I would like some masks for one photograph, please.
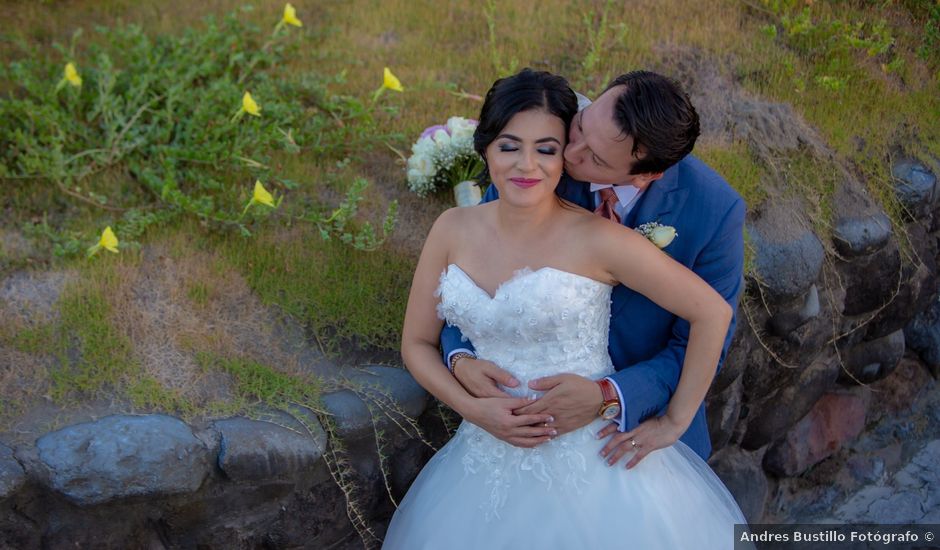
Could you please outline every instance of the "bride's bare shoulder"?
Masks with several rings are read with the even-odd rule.
[[[456,234],[466,234],[473,231],[477,227],[484,221],[491,206],[487,204],[468,207],[453,207],[446,210],[439,215],[431,230],[431,234],[439,234],[442,236],[448,236]]]

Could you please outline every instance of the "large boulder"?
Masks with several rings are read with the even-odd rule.
[[[772,232],[757,226],[747,228],[756,252],[755,267],[756,274],[766,291],[773,299],[786,300],[800,296],[807,292],[819,276],[825,255],[823,247],[817,236],[810,230],[804,230],[790,237]]]
[[[768,471],[781,476],[796,476],[836,452],[847,442],[857,437],[864,427],[866,414],[870,399],[870,391],[865,387],[853,392],[831,392],[824,395],[817,401],[807,415],[788,431],[785,437],[770,448],[764,457],[764,466]]]
[[[858,181],[846,175],[845,180],[836,188],[833,198],[834,223],[833,228],[833,242],[838,253],[843,257],[850,258],[866,255],[879,250],[887,243],[892,234],[892,223],[885,213],[872,199],[867,191]]]
[[[806,415],[820,397],[835,383],[840,367],[837,360],[831,356],[816,360],[807,367],[789,368],[778,364],[772,365],[778,376],[771,377],[765,374],[762,385],[765,389],[757,389],[749,371],[745,376],[744,387],[750,390],[745,398],[748,410],[747,425],[741,444],[744,449],[755,450],[783,437],[794,424]]]
[[[909,260],[905,261],[891,288],[890,301],[878,311],[866,330],[865,338],[870,340],[887,335],[906,326],[914,316],[923,311],[936,299],[940,276],[937,266],[938,248],[936,234],[927,234],[924,224],[915,222],[906,225],[909,241],[914,251]]]
[[[773,334],[782,338],[786,338],[794,331],[803,326],[812,319],[818,316],[820,312],[820,303],[817,286],[813,283],[804,297],[792,303],[791,307],[782,309],[774,314],[769,321],[769,326]]]
[[[923,214],[936,195],[936,187],[937,179],[931,170],[918,160],[910,158],[902,158],[892,166],[895,193],[901,203],[915,216]]]
[[[215,427],[221,435],[218,464],[228,478],[238,482],[290,478],[310,469],[321,459],[327,444],[326,433],[314,417],[305,419],[306,429],[301,430],[267,421],[253,420],[242,418],[231,418],[215,422]]]
[[[854,316],[869,313],[882,308],[892,300],[895,295],[901,275],[901,257],[896,241],[892,238],[886,245],[876,252],[863,257],[854,258],[850,261],[838,262],[842,283],[845,288],[845,300],[843,314],[847,316]]]
[[[356,439],[371,437],[374,429],[408,421],[402,416],[414,419],[421,415],[427,404],[428,394],[405,369],[382,366],[368,366],[361,369],[351,369],[342,384],[346,389],[328,393],[323,396],[323,403],[333,422],[337,433],[343,438]]]
[[[73,425],[45,435],[36,441],[40,461],[47,470],[44,481],[53,489],[80,506],[99,504],[129,497],[142,497],[153,498],[197,491],[210,471],[210,460],[208,450],[187,425],[178,419],[163,415],[132,416],[126,415],[114,415],[92,422]]]
[[[905,351],[905,339],[903,330],[899,330],[889,335],[872,341],[864,341],[847,351],[843,356],[843,363],[844,369],[840,371],[838,381],[843,384],[867,384],[885,378],[894,371]]]
[[[940,377],[940,301],[934,301],[926,310],[918,315],[905,327],[904,332],[908,347],[917,353],[927,366],[935,378]]]

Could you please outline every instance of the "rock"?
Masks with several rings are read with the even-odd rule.
[[[907,158],[896,162],[892,167],[892,174],[895,179],[895,192],[900,202],[911,211],[918,213],[923,210],[923,206],[932,201],[935,196],[935,190],[937,178],[925,165],[916,160]]]
[[[36,441],[40,460],[48,471],[47,485],[80,506],[99,504],[129,497],[146,497],[151,498],[192,492],[198,489],[208,474],[210,461],[206,447],[185,423],[173,417],[162,415],[133,416],[115,415],[92,422],[73,425],[45,435]]]
[[[823,246],[816,235],[810,231],[805,231],[794,238],[786,240],[771,240],[763,235],[755,228],[749,228],[749,235],[756,251],[755,267],[757,276],[770,295],[775,299],[790,299],[804,294],[818,278],[823,264],[824,254]]]
[[[760,465],[759,455],[755,453],[750,453],[736,447],[728,447],[710,457],[709,463],[717,475],[731,492],[749,523],[759,523],[764,515],[769,490],[766,476]]]
[[[716,394],[722,392],[739,378],[749,366],[759,361],[758,357],[765,355],[764,350],[757,341],[753,331],[750,327],[748,319],[739,306],[738,313],[738,324],[729,349],[708,391]]]
[[[802,326],[820,314],[820,304],[817,287],[813,284],[802,300],[796,302],[796,307],[785,309],[777,313],[771,318],[769,322],[771,330],[774,334],[781,337],[785,337],[798,328]]]
[[[893,372],[905,352],[905,340],[903,331],[899,330],[889,335],[872,341],[864,341],[843,354],[843,362],[844,370],[840,370],[838,382],[849,385],[861,383],[867,384],[884,378]]]
[[[839,521],[850,523],[905,524],[928,523],[940,517],[940,440],[934,440],[929,442],[912,458],[910,462],[885,483],[867,486],[860,490],[836,510],[835,515]]]
[[[935,301],[928,309],[918,315],[905,327],[904,332],[908,347],[917,353],[927,366],[935,378],[940,377],[940,301]]]
[[[867,256],[855,258],[848,262],[836,262],[842,275],[842,284],[845,288],[845,298],[843,314],[847,316],[866,314],[881,308],[893,298],[897,289],[901,268],[901,258],[896,241],[891,239],[886,246],[874,253]]]
[[[327,445],[326,433],[318,423],[312,426],[313,433],[301,432],[269,422],[239,418],[230,418],[213,423],[221,435],[221,446],[218,458],[218,465],[230,479],[238,482],[290,478],[311,468],[322,457]]]
[[[763,392],[754,388],[756,384],[749,381],[749,377],[745,376],[744,387],[750,389],[748,397],[753,401],[748,403],[749,413],[747,427],[741,444],[744,449],[755,450],[784,436],[791,427],[807,414],[816,402],[834,383],[838,375],[839,365],[835,358],[827,357],[815,361],[806,368],[789,369],[778,364],[774,367],[782,373],[773,380],[767,380],[760,382],[763,387],[768,388],[776,386],[775,390],[765,390],[770,392],[768,397],[758,401]]]
[[[380,429],[401,420],[401,412],[413,419],[418,417],[425,409],[427,402],[427,393],[405,369],[381,366],[369,366],[353,371],[342,384],[348,388],[323,395],[323,403],[335,423],[339,436],[356,439],[371,435],[373,428],[373,414]],[[371,405],[371,412],[363,398]]]
[[[938,281],[936,271],[932,271],[926,264],[920,263],[916,265],[906,265],[902,268],[901,279],[892,290],[891,301],[880,310],[872,319],[865,334],[865,339],[872,340],[889,334],[902,329],[909,324],[912,318],[925,309],[934,298]]]
[[[867,483],[877,482],[884,476],[886,463],[883,458],[875,456],[859,455],[855,455],[846,461],[846,467],[850,475],[857,481]]]
[[[836,186],[832,197],[833,223],[833,242],[839,254],[846,259],[869,254],[883,247],[892,235],[892,224],[882,208],[873,200],[864,185],[847,173],[841,183]]]
[[[706,411],[710,438],[712,443],[713,451],[717,451],[727,445],[732,436],[740,415],[741,410],[743,390],[743,375],[737,378],[732,384],[721,392],[716,394],[709,393],[706,405]]]
[[[866,388],[856,393],[827,393],[821,397],[806,416],[787,432],[786,437],[772,446],[767,452],[764,458],[764,466],[768,471],[781,476],[795,476],[833,454],[842,447],[844,443],[857,437],[864,427],[866,414],[870,398],[870,391]]]
[[[872,404],[869,410],[869,422],[884,420],[892,424],[897,424],[902,416],[909,415],[912,403],[920,400],[924,395],[929,393],[935,384],[926,368],[911,354],[902,358],[891,375],[872,384],[872,389],[877,398]],[[940,422],[940,416],[936,419]],[[890,441],[884,441],[885,445]]]
[[[839,253],[847,257],[855,257],[872,253],[884,246],[892,235],[892,226],[888,217],[883,213],[878,213],[870,216],[860,217],[845,217],[836,221],[833,234],[834,243]]]
[[[23,468],[13,455],[12,449],[0,443],[0,501],[4,500],[15,493],[26,481],[26,477]]]

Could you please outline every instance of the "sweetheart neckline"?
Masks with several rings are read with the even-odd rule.
[[[513,272],[513,275],[506,280],[498,284],[494,294],[491,295],[488,291],[480,286],[465,270],[455,263],[449,263],[445,272],[449,274],[451,268],[455,268],[475,287],[491,300],[495,300],[499,296],[501,291],[507,286],[530,275],[533,275],[545,271],[552,271],[601,285],[613,288],[614,285],[600,281],[587,276],[560,269],[550,266],[544,266],[538,269],[534,270],[528,267],[524,267]]]

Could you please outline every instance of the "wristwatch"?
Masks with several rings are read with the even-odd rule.
[[[598,411],[599,416],[606,420],[612,420],[620,416],[621,412],[621,404],[616,389],[608,379],[605,378],[597,381],[601,389],[602,393],[603,402]]]
[[[453,354],[450,358],[449,363],[449,368],[452,374],[456,366],[457,361],[463,358],[472,359],[476,359],[476,356],[470,353],[466,352],[458,352]]]

